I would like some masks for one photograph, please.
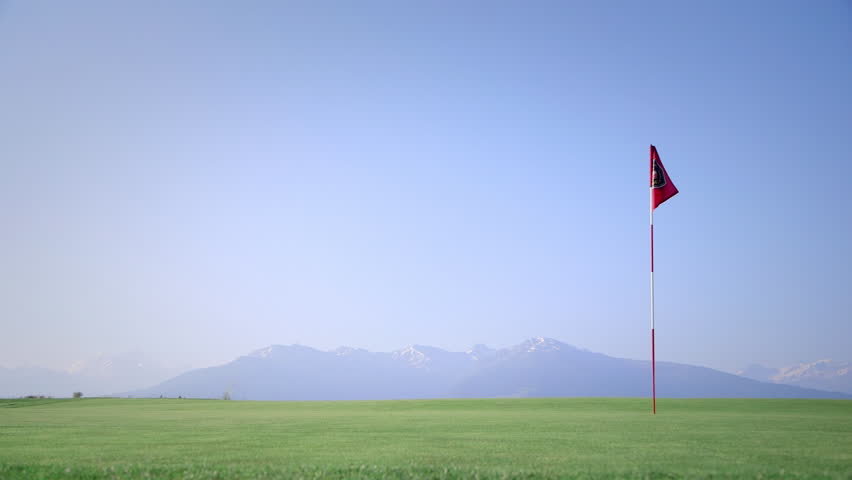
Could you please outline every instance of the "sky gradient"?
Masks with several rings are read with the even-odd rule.
[[[852,7],[846,1],[717,2],[206,2],[8,1],[0,4],[0,317],[0,366],[37,365],[60,367],[101,352],[143,351],[168,363],[198,367],[221,363],[266,345],[299,343],[327,350],[344,344],[386,352],[415,342],[460,351],[478,342],[500,348],[539,335],[622,358],[649,358],[648,147],[653,142],[680,193],[655,211],[657,359],[734,370],[751,363],[779,366],[825,358],[849,361],[852,324]]]

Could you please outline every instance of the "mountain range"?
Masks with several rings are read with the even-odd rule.
[[[99,356],[61,371],[35,367],[17,368],[0,368],[0,398],[30,395],[70,396],[72,392],[81,391],[87,396],[107,396],[223,398],[262,400],[317,400],[423,398],[579,396],[650,396],[650,362],[617,358],[580,349],[550,338],[533,338],[512,347],[496,350],[480,344],[464,352],[453,352],[430,346],[414,345],[392,352],[373,352],[345,346],[329,352],[298,345],[274,345],[253,352],[224,365],[193,370],[175,376],[180,371],[167,368],[141,353]],[[783,368],[771,368],[753,365],[734,375],[707,368],[666,362],[657,362],[657,392],[660,397],[765,397],[852,398],[852,374],[849,363],[821,360]]]
[[[583,350],[550,338],[534,338],[512,347],[496,350],[479,344],[467,352],[452,352],[433,347],[416,345],[388,353],[345,347],[332,351],[323,351],[300,345],[274,345],[258,350],[224,365],[193,370],[149,388],[127,392],[122,395],[138,397],[159,397],[227,398],[250,400],[363,400],[386,399],[580,396],[585,397],[633,397],[650,396],[650,362],[618,358]],[[852,398],[847,394],[760,381],[707,368],[667,362],[657,362],[657,395],[663,397]]]

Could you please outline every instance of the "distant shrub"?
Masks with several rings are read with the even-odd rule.
[[[79,392],[73,392],[73,398],[77,399],[82,398],[83,395],[82,392],[81,392],[77,391]]]
[[[231,396],[229,391],[225,391],[222,397],[223,400],[231,400]]]

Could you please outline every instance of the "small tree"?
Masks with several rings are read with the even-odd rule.
[[[78,392],[73,392],[73,398],[77,399],[82,398],[83,395],[82,392],[76,391]]]
[[[225,391],[222,398],[224,400],[231,400],[231,396],[229,391]]]

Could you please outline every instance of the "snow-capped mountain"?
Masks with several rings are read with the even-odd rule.
[[[483,344],[475,345],[469,350],[464,353],[466,353],[476,360],[486,360],[492,358],[496,354],[497,350],[489,347]]]
[[[391,353],[391,357],[395,360],[414,368],[423,369],[430,372],[445,372],[447,373],[465,371],[473,367],[479,359],[467,352],[450,352],[439,348],[420,345],[413,345]]]
[[[435,347],[414,345],[389,353],[344,347],[327,352],[299,345],[277,345],[258,350],[225,365],[191,371],[155,386],[129,393],[134,396],[144,396],[220,398],[227,392],[231,399],[271,400],[360,400],[377,399],[577,396],[650,396],[650,362],[622,359],[583,350],[550,338],[533,338],[509,348],[495,350],[479,345],[465,352],[451,352]],[[664,397],[758,397],[847,398],[840,394],[762,382],[706,368],[665,362],[657,362],[658,395]]]
[[[432,359],[412,345],[403,349],[392,352],[392,358],[405,363],[415,368],[428,368]]]
[[[791,366],[779,368],[771,368],[758,365],[752,365],[736,373],[744,377],[777,384],[792,385],[807,388],[841,392],[852,394],[852,363],[834,361],[830,359],[823,359],[812,362],[805,362]]]
[[[553,339],[541,337],[529,339],[515,346],[505,350],[504,354],[508,353],[513,354],[517,354],[535,352],[548,352],[559,351],[565,348],[577,350],[576,348]]]

